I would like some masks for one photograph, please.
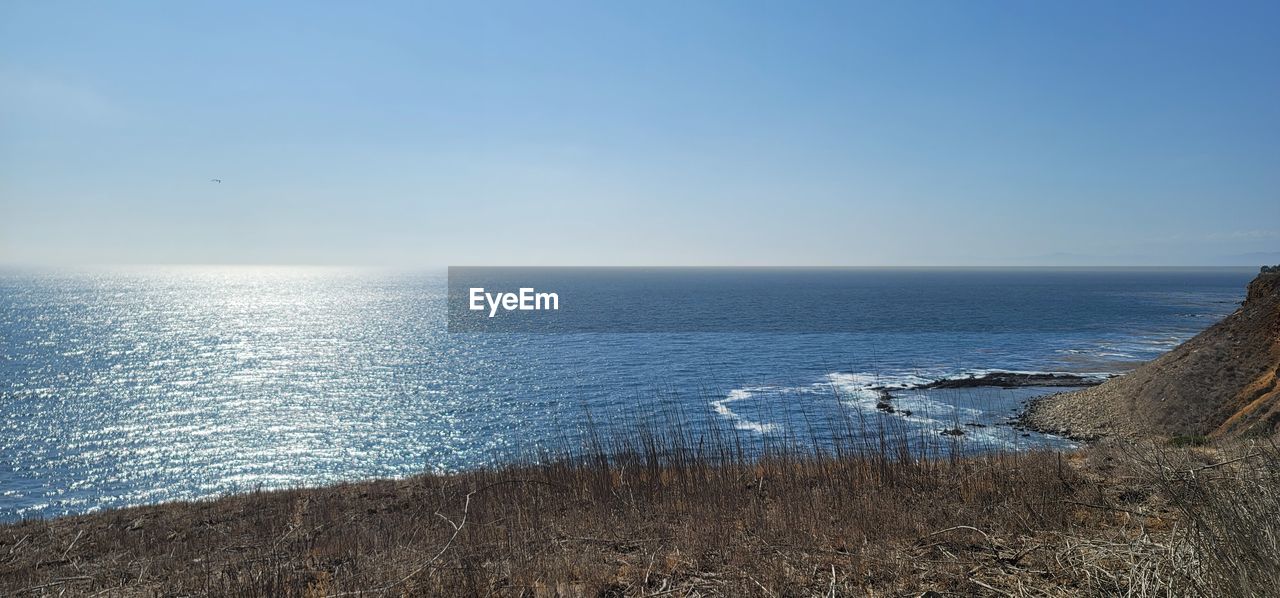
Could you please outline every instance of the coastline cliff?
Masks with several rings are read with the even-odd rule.
[[[1242,306],[1221,321],[1162,356],[1102,385],[1073,392],[1052,395],[1033,404],[1022,419],[1032,427],[1084,439],[1106,436],[1156,436],[1259,437],[1275,435],[1280,428],[1280,383],[1277,379],[1280,362],[1280,267],[1265,268],[1250,284]]]

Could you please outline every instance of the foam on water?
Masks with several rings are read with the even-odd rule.
[[[711,404],[716,413],[731,421],[735,429],[763,434],[772,433],[780,430],[780,425],[771,423],[762,423],[750,420],[734,412],[728,405],[734,402],[750,400],[754,398],[753,393],[765,392],[771,390],[766,388],[746,388],[731,390],[726,398],[711,402]]]
[[[1021,388],[925,389],[919,388],[938,379],[963,378],[995,373],[1061,374],[1066,372],[1019,371],[978,369],[935,376],[914,372],[887,374],[864,372],[831,372],[812,384],[796,386],[754,386],[730,390],[723,399],[712,402],[713,409],[737,429],[760,435],[785,433],[795,418],[794,409],[787,411],[782,420],[749,417],[730,408],[730,404],[746,401],[787,403],[804,411],[821,407],[824,398],[835,398],[843,405],[860,413],[858,421],[873,428],[887,424],[904,424],[916,432],[931,434],[963,430],[954,440],[973,447],[1013,449],[1048,445],[1064,448],[1075,447],[1074,443],[1048,435],[1026,432],[1008,426],[1025,401],[1037,395],[1063,391],[1070,388]],[[769,412],[768,405],[757,407],[756,411]],[[887,401],[883,391],[888,391],[892,398]],[[893,410],[884,409],[887,403]]]

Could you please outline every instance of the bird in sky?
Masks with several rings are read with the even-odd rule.
[[[217,183],[222,183],[222,180],[217,178],[212,178],[214,179],[210,179],[210,182]]]

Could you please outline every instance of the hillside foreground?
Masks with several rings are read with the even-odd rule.
[[[241,495],[208,502],[172,503],[0,527],[0,595],[180,596],[499,595],[521,596],[892,595],[1264,595],[1280,585],[1280,555],[1273,525],[1280,513],[1280,452],[1271,447],[1183,448],[1100,445],[1075,454],[1033,453],[897,462],[888,456],[786,456],[711,465],[704,459],[658,462],[652,453],[605,461],[585,459],[560,464]]]

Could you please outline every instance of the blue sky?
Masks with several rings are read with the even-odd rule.
[[[0,6],[0,263],[291,263],[435,266],[500,264],[781,265],[1142,265],[1251,264],[1280,258],[1280,3],[1014,2],[755,3],[731,2],[529,3],[132,3],[6,2]]]

